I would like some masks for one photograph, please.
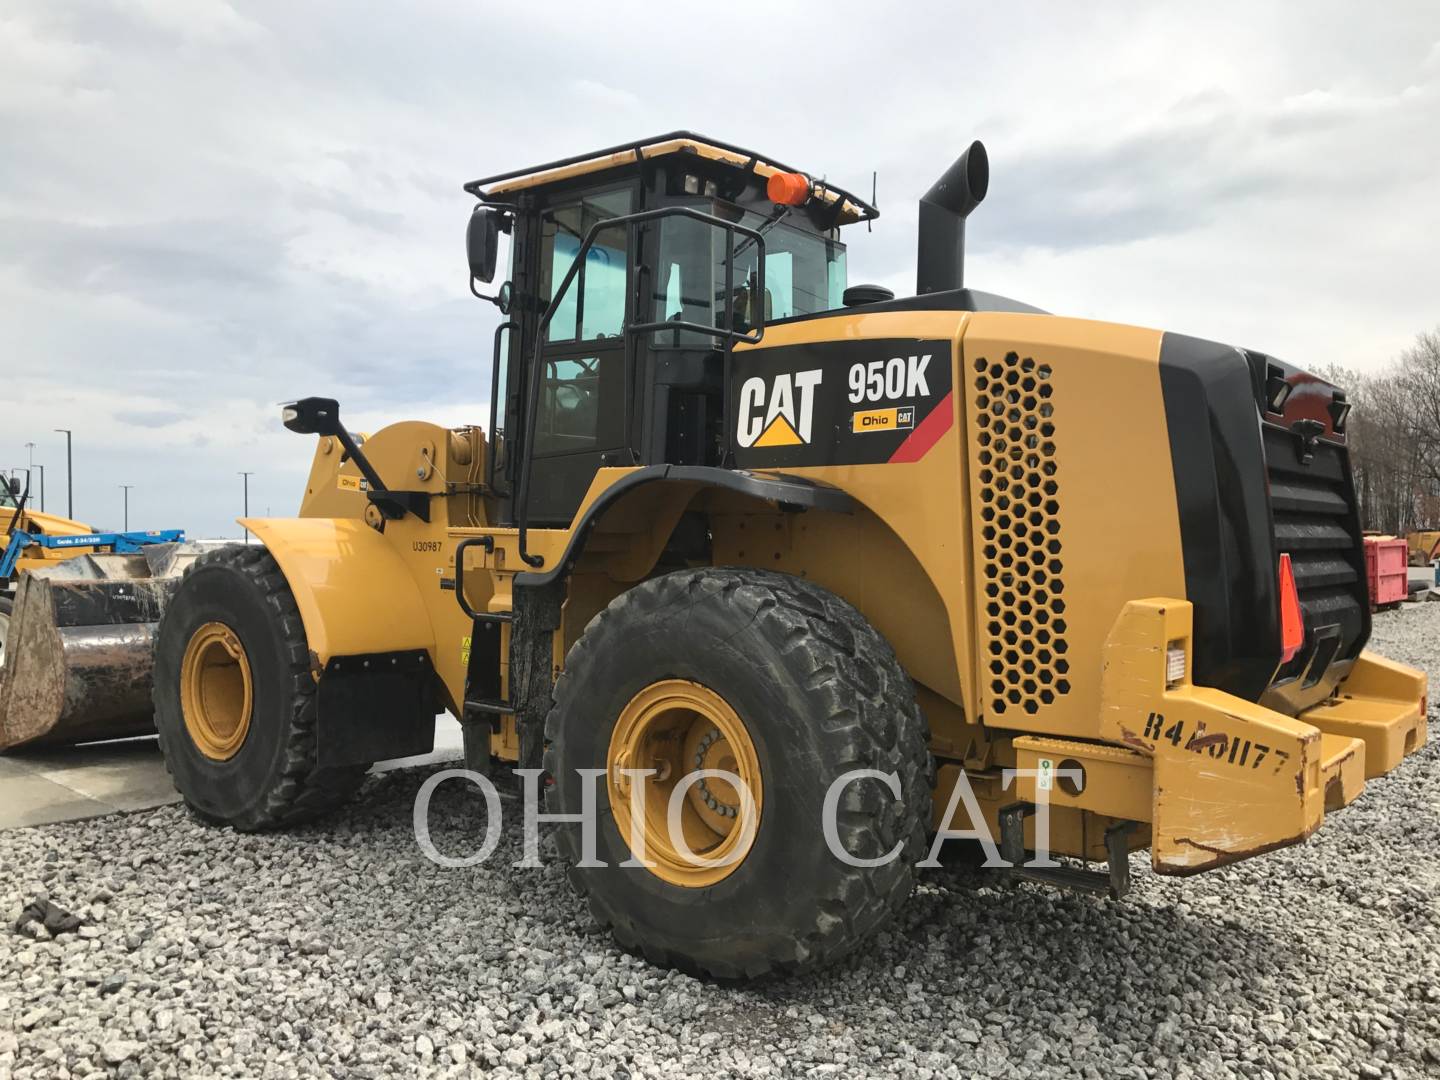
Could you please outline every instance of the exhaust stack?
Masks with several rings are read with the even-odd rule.
[[[985,198],[988,188],[988,156],[982,143],[977,140],[958,158],[922,197],[919,204],[919,229],[917,271],[917,295],[963,288],[963,279],[966,217]]]

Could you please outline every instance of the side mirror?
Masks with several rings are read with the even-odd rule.
[[[471,279],[487,283],[493,281],[497,263],[500,228],[500,215],[497,210],[478,205],[473,211],[467,227],[466,246]]]
[[[18,498],[22,493],[23,490],[21,482],[18,477],[9,477],[7,486],[11,495]]]
[[[338,436],[344,431],[339,419],[339,406],[337,400],[315,397],[310,397],[283,405],[282,420],[285,427],[294,433],[327,436]]]

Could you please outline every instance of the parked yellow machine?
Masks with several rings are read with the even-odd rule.
[[[204,816],[250,830],[286,825],[330,808],[356,788],[370,761],[429,749],[437,706],[461,718],[469,764],[544,768],[548,809],[578,814],[594,769],[599,867],[581,859],[582,825],[558,832],[575,883],[619,941],[657,961],[730,978],[804,968],[848,951],[903,903],[933,831],[986,824],[1009,852],[1035,845],[1031,811],[1048,796],[1053,852],[1112,863],[1105,887],[1124,888],[1125,851],[1148,847],[1156,871],[1187,875],[1298,841],[1426,740],[1425,677],[1371,654],[1361,534],[1345,440],[1348,405],[1336,389],[1270,356],[1160,331],[1060,317],[962,286],[964,222],[989,185],[984,148],[975,143],[921,200],[918,296],[898,301],[877,286],[846,287],[841,227],[878,216],[864,199],[736,146],[681,132],[472,183],[471,283],[493,281],[499,232],[513,236],[495,353],[489,433],[407,421],[355,440],[327,398],[287,406],[286,426],[320,437],[299,518],[246,521],[263,545],[205,554],[187,574],[159,630],[155,703],[166,758],[185,799]],[[845,853],[838,859],[821,836],[828,810]],[[962,777],[976,796],[973,810],[951,796]],[[642,840],[649,868],[622,867]],[[1026,871],[1089,886],[1089,876]],[[681,832],[664,825],[673,795]]]
[[[75,536],[87,534],[93,531],[88,525],[21,505],[23,494],[18,485],[0,482],[0,556],[8,549],[10,536],[18,529],[37,530],[56,536]],[[35,546],[26,549],[16,560],[16,573],[39,568],[93,551],[89,548],[72,548],[60,550]]]
[[[1440,531],[1415,531],[1406,535],[1410,566],[1426,566],[1440,558]]]

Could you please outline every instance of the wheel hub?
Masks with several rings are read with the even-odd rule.
[[[249,731],[253,701],[252,675],[244,648],[235,632],[221,622],[210,622],[199,627],[190,638],[181,664],[181,703],[185,727],[196,748],[206,757],[216,761],[227,761],[239,751]]]
[[[653,683],[635,696],[622,711],[612,734],[607,760],[612,810],[621,836],[634,852],[632,829],[641,837],[650,871],[667,882],[686,887],[703,887],[724,879],[747,857],[758,829],[763,794],[757,751],[746,727],[728,703],[711,689],[689,680],[671,679]],[[706,770],[722,771],[737,779],[745,790],[738,790],[734,780],[720,776],[694,776]],[[654,775],[630,777],[625,769],[654,769]],[[677,802],[673,837],[669,825],[671,801]],[[681,784],[687,784],[682,796],[673,798]],[[642,784],[639,794],[632,786]]]

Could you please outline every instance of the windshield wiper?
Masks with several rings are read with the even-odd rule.
[[[781,204],[777,206],[772,216],[755,230],[762,236],[766,234],[789,214],[793,207]],[[757,242],[754,238],[746,238],[744,243],[734,251],[734,257],[737,258]]]

